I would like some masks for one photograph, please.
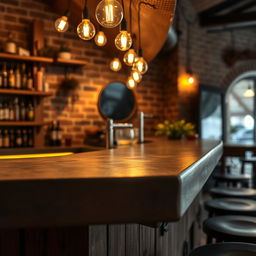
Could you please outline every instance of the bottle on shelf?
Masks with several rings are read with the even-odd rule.
[[[32,71],[30,71],[28,72],[27,81],[27,89],[29,90],[33,90],[34,89],[33,86],[33,80]]]
[[[12,101],[9,105],[9,119],[10,121],[14,121],[15,119],[15,114],[14,105]]]
[[[8,121],[9,119],[9,108],[8,103],[5,102],[3,106],[3,110],[4,112],[3,111],[4,115],[3,113],[3,119],[4,121]]]
[[[8,86],[10,89],[14,89],[15,87],[15,77],[14,72],[12,66],[9,70],[8,77]]]
[[[14,103],[14,120],[16,121],[20,121],[20,109],[19,102],[18,98],[15,98]]]
[[[15,70],[15,88],[17,89],[21,89],[21,79],[20,66],[18,63]]]
[[[8,75],[6,67],[6,63],[3,64],[2,79],[2,86],[3,88],[7,88],[8,86]]]
[[[23,89],[27,89],[27,76],[26,69],[26,65],[23,63],[21,67],[21,88]]]
[[[3,145],[3,130],[0,130],[0,148],[1,148],[5,147]]]
[[[30,103],[29,102],[27,109],[27,120],[29,121],[33,121],[35,117],[35,113],[33,105]]]
[[[3,67],[0,71],[0,88],[3,88]]]
[[[57,126],[56,130],[57,136],[57,146],[61,146],[62,142],[62,128],[60,126],[60,121],[57,121]]]
[[[26,129],[23,129],[22,132],[22,136],[23,140],[22,147],[28,147],[28,134]]]
[[[33,147],[34,146],[34,142],[33,131],[34,130],[30,129],[28,131],[28,144],[27,142],[28,147]]]
[[[15,142],[15,146],[18,147],[22,147],[23,142],[22,137],[21,131],[19,128],[16,132]]]
[[[26,110],[25,103],[22,101],[20,105],[20,120],[25,121],[26,119]]]
[[[5,129],[3,133],[3,147],[8,148],[10,147],[10,141],[9,134],[7,129]]]
[[[13,129],[11,129],[10,131],[9,129],[9,134],[10,146],[11,148],[15,147],[15,134]]]
[[[4,110],[2,102],[0,102],[0,121],[3,121],[4,119]]]
[[[41,91],[45,90],[44,89],[44,73],[40,65],[39,65],[37,69],[36,80],[36,90]]]

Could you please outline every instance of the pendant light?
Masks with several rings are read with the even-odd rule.
[[[123,58],[124,63],[128,66],[132,66],[135,62],[137,57],[137,55],[134,49],[134,44],[132,44],[131,48],[126,52]],[[129,30],[132,36],[132,0],[130,0],[129,9],[129,16],[130,14],[129,21]]]
[[[118,59],[120,58],[114,58],[110,63],[110,68],[111,70],[116,72],[120,70],[122,68],[122,64],[120,60]]]
[[[89,15],[87,7],[87,0],[85,0],[84,3],[84,8],[82,14],[82,19],[81,23],[77,26],[77,33],[80,38],[84,40],[91,40],[95,35],[96,31],[94,26],[91,22],[89,18]]]
[[[130,78],[129,76],[126,84],[129,89],[134,89],[136,86],[137,85],[133,78],[130,76]]]
[[[56,19],[55,24],[55,28],[57,31],[62,33],[67,31],[69,27],[69,25],[68,18],[70,14],[69,9],[70,11],[71,0],[69,2],[69,6],[67,10],[65,11],[63,16],[59,17],[60,18]]]
[[[137,83],[141,82],[142,78],[142,77],[141,73],[137,72],[139,71],[133,70],[132,69],[131,76],[136,83]]]
[[[143,2],[139,2],[138,9],[138,24],[139,42],[138,57],[132,68],[132,70],[139,72],[140,74],[144,74],[146,73],[148,69],[148,65],[146,61],[143,57],[143,51],[141,45],[141,22],[140,15],[141,5],[143,4],[148,5],[155,9],[156,8],[155,5],[149,4],[151,3]]]
[[[250,85],[249,85],[247,89],[244,93],[243,96],[247,98],[254,97],[255,95],[254,91],[253,90]]]
[[[107,42],[107,38],[104,32],[102,31],[101,26],[100,26],[99,30],[95,37],[94,38],[96,45],[100,47],[105,46]]]
[[[116,0],[103,0],[97,5],[96,9],[95,14],[97,20],[100,25],[106,28],[113,28],[117,26],[121,23],[122,20],[124,15],[123,12],[123,8],[120,3]]]
[[[115,44],[118,50],[119,49],[121,51],[127,51],[132,45],[132,39],[131,35],[127,30],[127,23],[125,17],[124,0],[122,0],[122,2],[124,13],[124,17],[121,23],[121,29],[117,36],[116,36],[115,40]]]

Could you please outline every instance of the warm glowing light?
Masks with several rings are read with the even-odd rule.
[[[136,86],[137,85],[133,78],[130,76],[129,78],[128,76],[127,84],[126,84],[129,89],[134,89]]]
[[[133,65],[136,59],[137,55],[134,49],[129,49],[125,54],[123,60],[126,65],[131,66]]]
[[[188,82],[189,84],[193,84],[195,81],[194,77],[193,76],[189,76],[191,77],[188,77]]]
[[[142,76],[138,71],[134,70],[133,72],[132,70],[131,76],[136,83],[138,83],[142,80]]]
[[[58,32],[66,32],[68,30],[69,26],[68,20],[67,16],[63,16],[59,18],[55,21],[55,27]]]
[[[243,96],[249,98],[250,97],[254,97],[255,95],[255,94],[251,87],[247,87],[249,88],[244,92]]]
[[[113,71],[119,71],[122,67],[121,61],[117,58],[115,58],[111,61],[110,65],[110,69]]]
[[[37,154],[33,154],[17,155],[4,155],[0,156],[0,160],[11,159],[18,159],[35,158],[40,158],[51,157],[66,156],[71,155],[74,153],[72,152],[64,152],[62,153],[51,153]]]
[[[107,42],[107,38],[105,34],[103,33],[105,32],[99,31],[96,35],[94,39],[96,44],[96,45],[101,47],[105,45],[106,45]]]
[[[77,26],[77,33],[80,38],[84,40],[90,40],[94,37],[96,32],[95,29],[94,25],[93,25],[89,19],[83,19],[81,23]]]
[[[117,36],[116,36],[115,40],[115,44],[117,48],[118,49],[122,51],[127,51],[132,45],[132,39],[131,34],[124,30],[121,30]]]
[[[148,69],[148,65],[146,61],[145,61],[143,57],[139,57],[133,66],[133,70],[139,72],[140,74],[144,74],[146,73]]]
[[[103,0],[97,5],[95,13],[96,18],[100,25],[107,28],[112,28],[118,26],[121,22],[123,18],[123,9],[120,3],[116,0]]]
[[[179,90],[184,91],[182,92],[186,91],[192,93],[190,92],[195,92],[198,88],[198,84],[197,79],[195,75],[191,73],[189,73],[185,72],[187,73],[182,73],[179,77]]]

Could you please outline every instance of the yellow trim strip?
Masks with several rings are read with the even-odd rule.
[[[37,154],[33,154],[17,155],[4,155],[0,156],[0,160],[3,159],[1,160],[8,159],[18,159],[35,158],[40,158],[51,157],[66,156],[74,154],[73,152],[64,152],[60,153],[49,153]]]

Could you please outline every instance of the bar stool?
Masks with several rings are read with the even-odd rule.
[[[189,256],[255,256],[256,254],[256,245],[252,244],[244,243],[217,243],[219,244],[204,245],[206,246],[199,247],[192,251]]]
[[[214,199],[206,201],[204,205],[206,210],[209,212],[209,217],[215,216],[226,215],[238,215],[255,216],[256,218],[256,201],[247,199],[231,198],[217,198],[219,199]]]
[[[207,219],[203,224],[203,230],[207,235],[207,243],[212,243],[212,239],[215,238],[217,242],[227,241],[234,242],[256,243],[256,217],[246,216],[225,215],[227,216],[219,216]]]
[[[249,187],[249,183],[251,179],[251,176],[246,174],[241,174],[237,175],[231,174],[226,174],[218,173],[220,174],[216,174],[212,177],[215,179],[215,185],[218,186],[219,182],[223,182],[229,184],[227,185],[232,184],[233,186],[237,186],[239,184],[248,188]]]
[[[226,188],[217,187],[215,188],[210,189],[210,193],[212,197],[216,198],[225,197],[230,197],[254,199],[256,199],[256,189],[246,188],[234,188],[232,187]]]

